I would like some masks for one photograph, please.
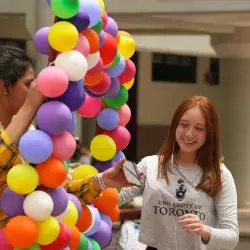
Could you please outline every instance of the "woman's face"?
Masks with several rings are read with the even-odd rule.
[[[204,115],[202,111],[199,107],[195,107],[186,111],[182,116],[177,127],[175,136],[180,148],[183,152],[197,152],[204,144],[206,140],[207,135],[206,128],[206,121]]]
[[[10,110],[13,115],[15,115],[23,105],[26,99],[29,87],[31,83],[34,79],[34,71],[32,67],[29,67],[26,71],[24,75],[19,78],[14,86],[10,86],[8,90],[9,94],[7,96]]]

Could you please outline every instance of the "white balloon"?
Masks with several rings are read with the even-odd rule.
[[[60,224],[68,215],[70,211],[70,208],[69,203],[66,209],[63,213],[56,217],[55,218]]]
[[[27,196],[24,201],[23,206],[25,214],[31,218],[37,221],[41,221],[49,217],[51,214],[53,210],[54,206],[53,201],[50,195],[43,191],[35,191],[27,195]]]
[[[65,52],[58,55],[54,63],[56,67],[60,68],[66,72],[70,81],[77,81],[83,78],[85,75],[88,69],[88,64],[86,59],[83,54],[77,51],[73,50],[70,51],[66,52]]]
[[[92,69],[93,68],[97,65],[98,61],[99,61],[100,55],[99,50],[98,52],[91,54],[88,55],[86,59],[87,59],[88,66],[88,70]]]

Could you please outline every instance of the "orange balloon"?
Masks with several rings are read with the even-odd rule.
[[[120,41],[120,36],[119,32],[118,32],[116,37],[115,38],[118,45]]]
[[[36,169],[38,173],[40,183],[46,187],[51,188],[55,188],[61,185],[66,179],[67,175],[67,171],[62,161],[59,160],[53,157],[50,157],[48,160],[37,165]]]
[[[111,213],[111,212],[114,208],[118,204],[119,194],[116,188],[109,188],[103,191],[101,196],[96,199],[93,204],[100,212],[107,213]]]
[[[71,232],[71,241],[69,246],[71,250],[76,250],[80,243],[81,239],[81,237],[80,232],[76,226],[75,226],[71,228],[69,228]]]
[[[97,33],[92,29],[86,29],[80,33],[83,35],[84,35],[87,39],[89,43],[90,47],[89,55],[90,54],[96,53],[99,49],[99,37]]]
[[[17,216],[13,218],[7,223],[5,231],[6,237],[9,243],[16,248],[27,248],[31,246],[35,243],[38,236],[38,230],[35,222],[30,218],[26,216]]]
[[[118,206],[114,206],[116,207],[111,211],[110,215],[109,213],[108,215],[112,221],[113,222],[115,222],[119,220],[120,214],[120,210]]]
[[[84,79],[85,83],[87,86],[91,86],[98,85],[102,80],[104,76],[104,72],[102,70],[101,72],[95,75],[88,75],[86,74]]]
[[[76,225],[80,232],[84,232],[91,226],[92,222],[92,214],[88,207],[86,206],[82,206],[82,212],[78,220]]]

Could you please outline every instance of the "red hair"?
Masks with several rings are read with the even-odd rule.
[[[220,165],[224,158],[221,154],[220,149],[219,129],[219,125],[217,113],[215,108],[211,101],[207,98],[202,96],[194,96],[187,99],[181,102],[174,115],[171,123],[169,133],[167,138],[163,144],[158,154],[159,158],[158,169],[158,178],[164,178],[169,184],[169,179],[167,173],[172,153],[178,151],[179,147],[178,143],[175,143],[175,135],[176,129],[183,114],[188,110],[195,107],[199,107],[202,111],[205,117],[206,123],[207,137],[205,143],[200,150],[199,155],[198,164],[203,168],[203,174],[200,182],[195,189],[205,192],[209,197],[215,197],[220,191],[222,186],[222,182]]]

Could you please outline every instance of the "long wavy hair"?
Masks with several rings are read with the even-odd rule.
[[[224,158],[221,153],[220,149],[219,126],[218,118],[216,110],[214,106],[211,101],[207,98],[202,96],[195,96],[186,99],[181,102],[174,115],[171,123],[169,133],[167,139],[165,140],[158,153],[159,158],[158,167],[158,178],[164,178],[169,183],[168,173],[168,169],[171,163],[171,159],[172,153],[176,153],[179,149],[179,145],[175,140],[175,133],[180,120],[183,114],[188,110],[195,107],[199,107],[202,111],[205,117],[206,123],[207,136],[205,144],[199,149],[198,165],[202,167],[203,171],[203,174],[199,184],[195,188],[204,192],[210,197],[214,197],[220,192],[222,185],[221,171],[220,164],[223,162]]]

